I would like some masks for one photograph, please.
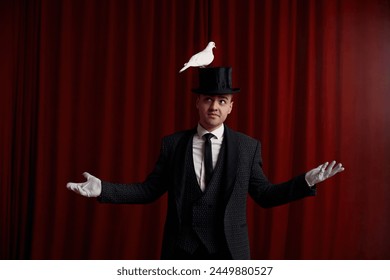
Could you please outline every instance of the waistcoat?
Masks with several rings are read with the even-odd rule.
[[[204,192],[202,192],[197,181],[196,174],[194,168],[192,152],[192,143],[186,151],[185,174],[185,187],[183,200],[182,217],[182,225],[177,244],[182,250],[192,254],[202,243],[211,255],[221,250],[224,245],[223,220],[224,209],[222,204],[223,180],[225,157],[225,144],[222,145],[212,177]]]

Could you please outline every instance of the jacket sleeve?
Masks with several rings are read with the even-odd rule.
[[[260,143],[258,142],[253,159],[250,177],[249,189],[249,193],[256,203],[265,208],[277,206],[291,202],[308,196],[312,196],[316,195],[316,188],[310,188],[306,182],[304,174],[297,176],[286,182],[278,184],[274,184],[270,183],[264,174],[262,168],[262,164],[260,152]]]
[[[145,181],[141,183],[119,184],[102,181],[102,192],[98,200],[104,203],[129,204],[143,204],[153,202],[164,194],[167,190],[167,182],[168,154],[167,148],[163,139],[159,157],[152,172],[148,176]]]

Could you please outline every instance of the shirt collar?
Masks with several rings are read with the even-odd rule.
[[[210,132],[205,129],[198,123],[197,129],[197,133],[199,137],[204,137],[202,136],[208,133],[212,133],[217,139],[222,139],[224,132],[224,125],[222,125],[218,128],[217,129]]]

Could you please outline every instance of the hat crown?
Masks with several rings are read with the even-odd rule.
[[[210,94],[214,95],[223,94],[230,94],[234,93],[239,92],[239,88],[232,88],[232,67],[211,67],[209,68],[199,68],[199,88],[193,90],[193,92],[198,93]]]

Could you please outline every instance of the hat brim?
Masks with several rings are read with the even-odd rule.
[[[217,95],[232,94],[240,92],[240,88],[236,88],[220,90],[210,90],[198,88],[199,89],[192,89],[192,92],[197,94],[212,95]]]

